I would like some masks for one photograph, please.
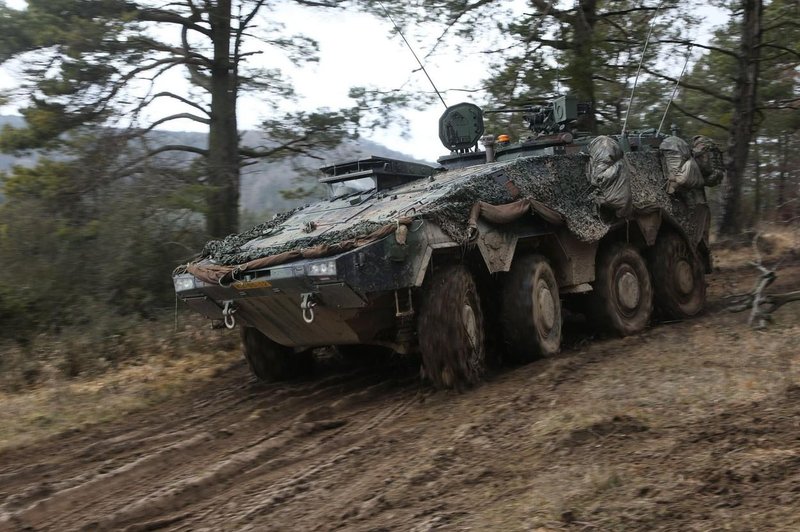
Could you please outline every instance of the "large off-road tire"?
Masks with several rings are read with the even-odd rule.
[[[475,281],[472,275],[464,266],[454,265],[439,269],[424,287],[423,299],[418,319],[418,336],[424,375],[438,388],[459,388],[479,382],[485,373],[485,342],[484,319]]]
[[[528,362],[538,357],[557,354],[560,350],[562,325],[559,289],[554,272],[548,261],[544,256],[537,254],[516,259],[504,283],[501,310],[504,338],[508,355],[515,362]]]
[[[653,291],[650,276],[644,259],[634,247],[624,242],[616,242],[601,250],[596,265],[596,277],[593,296],[593,307],[595,316],[603,326],[623,336],[633,335],[646,327],[652,314],[653,300]]]
[[[297,351],[292,348],[281,345],[271,340],[255,328],[243,326],[241,330],[241,335],[243,354],[253,375],[260,381],[265,382],[281,381],[300,377],[310,372],[313,365],[313,355],[310,350]]]
[[[656,305],[665,318],[684,319],[693,317],[703,309],[706,299],[706,286],[703,265],[698,255],[693,253],[684,238],[674,232],[666,232],[659,236],[653,248],[651,256],[651,270],[653,279]]]

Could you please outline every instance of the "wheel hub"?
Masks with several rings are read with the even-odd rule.
[[[462,311],[462,319],[467,336],[473,349],[478,345],[478,329],[475,314],[473,308],[468,304],[464,304]]]
[[[638,278],[634,272],[629,269],[625,269],[617,278],[617,291],[619,301],[626,310],[633,310],[637,308],[639,304],[641,295]]]
[[[537,306],[539,310],[540,322],[545,328],[545,332],[549,332],[555,324],[555,303],[552,292],[546,282],[542,280],[540,280],[537,286],[536,297]]]
[[[694,277],[691,265],[685,260],[680,260],[676,265],[674,275],[676,285],[681,294],[686,295],[690,294],[694,288]]]

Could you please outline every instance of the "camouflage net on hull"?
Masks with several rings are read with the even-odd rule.
[[[620,220],[610,213],[598,212],[595,201],[595,191],[588,181],[586,170],[588,156],[584,154],[572,154],[524,158],[485,166],[486,171],[470,177],[465,185],[429,205],[423,212],[425,217],[440,225],[445,233],[456,241],[465,241],[465,226],[469,221],[469,210],[479,201],[497,205],[510,204],[513,198],[505,187],[495,181],[500,176],[510,179],[519,190],[520,197],[535,200],[561,215],[568,229],[580,240],[588,242],[599,241]],[[634,214],[661,210],[682,225],[692,235],[699,229],[692,224],[694,203],[677,201],[666,192],[666,182],[659,152],[625,153],[625,159],[630,175],[631,194]]]
[[[600,240],[620,220],[611,213],[599,211],[595,200],[596,191],[587,178],[587,154],[575,154],[529,157],[453,170],[436,175],[434,180],[421,188],[419,182],[406,187],[418,187],[410,193],[421,198],[414,208],[413,218],[421,218],[435,223],[454,241],[465,244],[469,238],[470,214],[478,202],[502,207],[520,199],[528,199],[558,213],[569,230],[579,239],[588,242]],[[303,250],[314,250],[313,256],[332,255],[354,247],[337,245],[349,241],[356,247],[374,241],[373,235],[387,236],[398,222],[397,214],[388,218],[384,210],[370,219],[370,199],[366,199],[364,214],[349,225],[317,235],[297,238],[274,245],[248,246],[250,242],[279,234],[283,230],[282,225],[301,209],[284,213],[245,232],[206,244],[200,264],[242,271],[253,268],[236,268],[236,265],[261,264],[260,259],[275,257],[271,265],[307,257]],[[697,201],[679,201],[666,193],[666,179],[660,155],[657,151],[625,153],[625,160],[630,176],[631,194],[634,214],[659,210],[677,221],[687,232],[690,239],[703,228],[694,226],[696,203],[702,202],[702,191],[690,191],[686,194],[695,193]],[[428,195],[433,197],[429,203],[424,202]],[[404,194],[404,186],[396,192]]]

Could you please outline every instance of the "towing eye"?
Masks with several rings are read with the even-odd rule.
[[[229,329],[233,329],[236,324],[234,314],[238,309],[232,300],[225,300],[224,303],[224,307],[222,311],[225,326]]]
[[[302,293],[301,296],[301,300],[300,307],[302,311],[302,315],[303,319],[307,324],[311,324],[315,318],[314,307],[318,304],[314,300],[314,293]]]

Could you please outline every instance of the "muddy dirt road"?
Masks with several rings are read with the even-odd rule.
[[[209,385],[177,400],[114,422],[0,454],[0,530],[651,530],[800,530],[800,304],[781,308],[771,329],[758,333],[745,327],[746,315],[722,312],[721,294],[750,289],[755,277],[751,270],[721,272],[710,277],[710,312],[695,321],[658,325],[639,336],[625,339],[573,340],[561,355],[526,366],[496,371],[487,383],[465,393],[436,393],[419,385],[414,367],[388,365],[360,370],[332,366],[308,382],[262,386],[251,380],[243,363],[236,364]],[[800,263],[783,264],[776,289],[800,283]]]

